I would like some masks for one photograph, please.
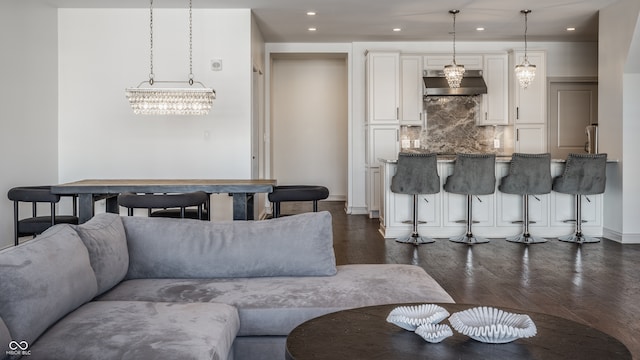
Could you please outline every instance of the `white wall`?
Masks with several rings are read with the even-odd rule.
[[[600,151],[608,153],[609,157],[620,159],[618,166],[609,166],[607,174],[607,189],[605,194],[604,229],[606,237],[626,243],[640,243],[640,225],[637,220],[640,200],[640,189],[638,183],[640,172],[640,164],[637,160],[637,155],[640,151],[640,144],[637,140],[638,128],[638,100],[640,93],[637,74],[625,72],[625,67],[630,71],[638,71],[637,65],[640,59],[637,51],[632,52],[628,50],[638,48],[640,40],[640,31],[638,25],[638,17],[640,10],[640,4],[635,0],[622,0],[600,12],[599,25],[599,129]]]
[[[65,182],[88,178],[251,178],[251,72],[252,46],[250,9],[212,10],[195,9],[193,13],[193,71],[196,79],[215,89],[218,94],[212,110],[207,116],[155,116],[133,115],[124,94],[124,89],[149,79],[149,12],[145,9],[59,9],[59,181]],[[156,80],[187,80],[189,71],[188,52],[188,11],[184,9],[155,9],[154,14],[154,71]],[[210,59],[223,59],[223,70],[214,72],[210,70]]]
[[[20,0],[2,0],[0,5],[0,68],[2,72],[0,78],[3,84],[0,88],[0,175],[0,240],[0,248],[13,244],[13,203],[7,199],[6,194],[9,189],[15,186],[53,184],[58,181],[57,166],[57,41],[56,35],[57,21],[57,9]],[[31,211],[28,205],[23,207],[27,214]]]
[[[341,55],[337,58],[319,58],[308,55],[302,58],[277,58],[272,61],[271,112],[273,134],[273,174],[280,184],[309,184],[326,186],[330,192],[330,200],[346,200],[347,190],[347,182],[348,152],[347,148],[348,110],[347,82],[348,76],[346,56]]]

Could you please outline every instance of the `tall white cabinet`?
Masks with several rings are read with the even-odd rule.
[[[365,126],[366,136],[366,180],[367,210],[370,217],[377,217],[380,207],[381,186],[380,181],[380,165],[378,158],[396,158],[399,150],[400,89],[401,69],[399,52],[376,52],[372,51],[367,53],[366,60],[366,121]]]
[[[542,153],[547,152],[547,133],[546,120],[547,116],[546,95],[546,53],[543,51],[528,51],[527,56],[530,63],[536,66],[536,76],[532,83],[526,88],[521,88],[513,70],[516,65],[522,63],[524,59],[524,51],[515,51],[510,54],[511,84],[512,88],[510,102],[510,115],[513,120],[514,128],[515,152],[536,153]]]

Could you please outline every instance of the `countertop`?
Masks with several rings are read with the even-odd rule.
[[[439,163],[451,163],[455,162],[456,156],[454,155],[438,155],[437,158]],[[511,162],[511,155],[496,155],[496,163],[507,163]],[[397,159],[383,159],[381,158],[377,160],[382,163],[394,164],[397,163]],[[565,163],[567,159],[551,159],[551,163]],[[616,163],[620,161],[617,159],[607,159],[607,163]]]

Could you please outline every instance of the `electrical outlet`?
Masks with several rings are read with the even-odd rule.
[[[211,70],[214,71],[221,71],[222,69],[222,59],[212,59],[211,62]]]

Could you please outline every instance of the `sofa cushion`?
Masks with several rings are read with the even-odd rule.
[[[334,275],[336,271],[332,236],[331,215],[326,212],[309,213],[262,221],[232,221],[212,222],[184,219],[133,217],[122,217],[128,243],[130,263],[127,278],[206,278],[239,277],[302,276],[319,276]]]
[[[75,231],[68,224],[61,224],[50,228],[38,237],[16,247],[9,248],[0,252],[0,272],[2,276],[0,283],[0,315],[6,324],[14,340],[26,341],[30,344],[42,334],[53,323],[78,307],[92,299],[97,293],[97,282],[89,261],[89,256],[86,248]]]
[[[30,360],[45,359],[83,360],[87,359],[98,360],[128,359],[135,360],[213,359],[226,360],[239,327],[237,309],[224,304],[208,303],[177,304],[128,301],[101,301],[88,303],[67,316],[56,324],[31,346]]]
[[[87,222],[81,225],[73,226],[88,250],[90,262],[96,276],[98,287],[98,294],[105,292],[124,279],[128,269],[129,262],[129,258],[126,239],[123,225],[119,215],[108,213],[104,213],[95,216]]]
[[[286,277],[218,279],[142,279],[125,281],[103,295],[97,300],[127,300],[177,302],[219,302],[235,306],[238,310],[240,318],[240,336],[278,335],[287,335],[294,327],[307,320],[330,312],[348,308],[382,304],[409,302],[454,302],[443,288],[420,267],[411,265],[386,264],[361,265],[342,265],[337,267],[337,275],[329,277]]]

